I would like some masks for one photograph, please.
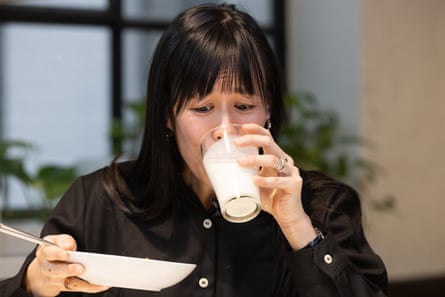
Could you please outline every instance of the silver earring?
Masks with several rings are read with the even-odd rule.
[[[264,125],[264,128],[270,130],[272,126],[270,119],[267,119]]]

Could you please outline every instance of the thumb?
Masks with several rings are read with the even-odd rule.
[[[52,235],[45,237],[49,240],[55,243],[56,245],[65,250],[69,250],[73,251],[77,249],[77,245],[75,240],[71,235],[65,234],[61,234],[57,235]]]

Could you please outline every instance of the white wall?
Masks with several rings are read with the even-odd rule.
[[[288,50],[287,48],[288,60],[289,87],[291,91],[302,90],[312,92],[324,108],[336,110],[341,117],[342,127],[346,133],[358,133],[359,87],[359,41],[359,2],[354,0],[292,0],[287,2]]]
[[[368,157],[381,163],[387,171],[382,180],[371,188],[370,195],[380,195],[386,192],[392,192],[397,199],[397,208],[394,213],[386,215],[369,212],[369,237],[385,259],[393,279],[424,277],[439,275],[445,275],[445,260],[443,253],[445,242],[444,219],[445,199],[445,135],[443,130],[445,122],[445,1],[437,0],[365,0],[363,3],[361,67],[361,123],[363,134],[372,139],[375,144],[375,150],[369,152]]]
[[[289,83],[291,90],[303,89],[312,92],[326,108],[337,110],[340,114],[345,130],[360,134],[374,143],[373,150],[362,152],[364,157],[381,165],[384,169],[377,184],[372,184],[362,196],[366,199],[392,194],[396,197],[396,210],[390,213],[382,213],[365,206],[365,225],[368,237],[373,247],[383,258],[387,266],[391,280],[420,278],[445,274],[445,259],[442,254],[445,244],[444,227],[445,192],[445,137],[442,131],[445,123],[445,1],[437,0],[295,0],[288,2],[288,35]]]

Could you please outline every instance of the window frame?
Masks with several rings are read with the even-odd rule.
[[[129,19],[124,17],[122,11],[122,0],[108,0],[107,8],[102,10],[96,9],[89,9],[69,8],[46,6],[21,6],[4,4],[0,4],[0,26],[6,23],[30,23],[51,24],[89,26],[98,26],[109,29],[111,38],[109,46],[111,71],[110,76],[110,95],[111,107],[109,124],[111,129],[112,122],[116,120],[122,120],[124,107],[123,88],[123,34],[126,29],[153,30],[164,30],[169,24],[171,20],[159,21]],[[285,0],[270,0],[272,5],[272,24],[269,26],[262,26],[265,33],[273,37],[276,54],[279,62],[283,70],[283,75],[286,75],[286,59],[285,50],[286,46],[285,21]],[[111,143],[110,151],[120,151],[122,144],[118,139],[113,139]],[[0,139],[2,139],[3,129],[1,120],[0,123]],[[3,104],[3,97],[0,92],[0,108]],[[0,77],[5,74],[0,72]]]

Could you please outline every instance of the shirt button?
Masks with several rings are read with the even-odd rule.
[[[212,223],[211,219],[209,219],[207,218],[203,220],[203,224],[202,222],[204,228],[206,229],[210,229],[212,227]]]
[[[205,277],[199,279],[199,286],[202,288],[207,288],[209,283],[207,278],[203,278]]]
[[[325,254],[323,258],[324,262],[327,264],[331,264],[333,261],[333,257],[329,254]]]

